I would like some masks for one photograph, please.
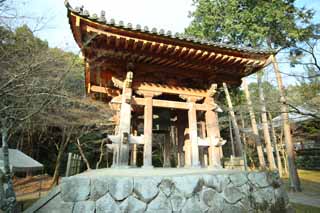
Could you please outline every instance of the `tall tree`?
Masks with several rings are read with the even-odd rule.
[[[315,11],[304,8],[299,8],[295,6],[295,0],[251,1],[253,0],[193,0],[196,10],[189,15],[194,18],[191,24],[186,30],[186,33],[189,34],[212,39],[218,41],[227,41],[240,46],[246,46],[276,48],[287,48],[295,46],[298,42],[308,41],[317,29],[318,25],[311,23]],[[297,175],[297,171],[293,171],[289,174],[296,177],[291,177],[293,189],[300,189],[299,179]],[[290,132],[290,128],[285,128],[285,136],[287,144],[292,142]],[[282,98],[286,98],[284,92],[280,90],[284,88],[279,80],[278,84]],[[283,109],[287,109],[287,105],[283,106],[285,102],[281,101],[282,107],[282,114],[287,116],[287,111],[283,111]],[[281,77],[279,70],[275,70],[276,74],[279,74],[278,79]],[[294,165],[289,169],[295,169]],[[288,153],[289,156],[294,153]]]
[[[259,162],[261,168],[265,168],[266,166],[264,157],[263,150],[261,142],[255,116],[249,91],[248,86],[245,79],[241,80],[243,81],[244,92],[246,97],[248,108],[250,116],[252,130],[255,137],[256,145],[258,154]]]
[[[243,157],[243,149],[240,136],[240,133],[237,121],[233,107],[230,95],[226,83],[223,83],[223,86],[226,97],[227,103],[228,105],[229,115],[232,122],[233,130],[234,130],[235,142],[234,146],[235,150],[235,156],[238,157]]]
[[[251,1],[253,0],[192,0],[196,8],[190,15],[193,19],[190,25],[186,30],[187,34],[205,38],[209,38],[216,41],[227,41],[237,45],[245,45],[257,47],[263,47],[282,48],[291,47],[298,41],[307,40],[317,28],[317,25],[312,24],[312,19],[314,14],[314,10],[308,10],[305,8],[297,8],[295,5],[296,0]]]
[[[270,169],[275,170],[276,168],[273,152],[271,142],[271,140],[269,128],[267,116],[267,111],[265,102],[264,93],[263,89],[261,85],[261,75],[259,72],[257,75],[258,86],[259,88],[259,95],[261,110],[261,118],[263,131],[265,144],[266,144],[267,155],[269,166]]]

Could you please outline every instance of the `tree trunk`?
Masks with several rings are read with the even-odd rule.
[[[282,118],[286,147],[288,158],[289,176],[291,185],[290,188],[294,191],[301,191],[300,181],[295,163],[294,149],[293,145],[291,132],[289,120],[288,110],[284,87],[282,82],[282,78],[280,73],[279,68],[274,55],[272,55],[271,58],[273,65],[274,71],[277,79],[280,96]]]
[[[262,145],[258,129],[254,112],[251,99],[250,97],[250,93],[245,79],[243,77],[243,85],[247,103],[250,116],[251,124],[253,133],[255,137],[255,139],[257,150],[259,160],[260,168],[263,169],[266,167],[265,159],[264,157]]]
[[[283,159],[284,165],[284,169],[285,175],[288,175],[289,174],[288,169],[287,155],[286,154],[284,149],[283,138],[283,128],[281,128],[281,132],[279,137],[280,139],[281,150],[281,154]]]
[[[273,126],[271,113],[269,112],[268,114],[269,116],[271,131],[274,143],[274,148],[276,153],[277,161],[277,165],[279,172],[281,178],[283,174],[283,169],[281,160],[279,150],[278,151],[277,139],[274,127]]]
[[[60,168],[63,155],[68,144],[71,136],[71,133],[68,133],[68,135],[66,138],[66,129],[64,128],[62,132],[62,139],[58,152],[58,156],[57,156],[55,168],[54,173],[52,180],[51,187],[52,187],[58,184],[59,177],[60,173]]]
[[[268,123],[267,114],[265,103],[264,92],[261,83],[261,75],[259,74],[257,74],[258,87],[259,91],[259,97],[261,108],[261,117],[263,130],[265,143],[266,145],[267,156],[269,164],[269,168],[272,170],[273,170],[277,169],[274,158],[271,144],[271,140],[270,135]]]
[[[6,212],[13,212],[14,207],[16,206],[16,196],[13,187],[11,170],[10,169],[9,153],[8,142],[8,129],[5,122],[2,123],[3,127],[1,131],[2,135],[2,145],[4,173],[0,172],[1,184],[0,189],[1,187],[0,194],[0,207]],[[2,181],[5,180],[4,182]]]
[[[243,131],[242,130],[243,145],[244,145],[243,148],[244,162],[245,170],[249,169],[246,167],[248,166],[247,163],[247,148],[246,135],[244,131]],[[240,110],[240,114],[241,126],[243,130],[244,130],[245,126],[245,124],[242,113]]]
[[[2,145],[3,157],[4,171],[5,175],[10,175],[11,171],[10,170],[9,153],[8,142],[7,143],[8,133],[8,129],[5,127],[3,127],[2,132]]]
[[[100,154],[98,162],[96,164],[96,169],[99,169],[101,163],[103,159],[105,146],[104,146],[106,141],[104,138],[101,142],[100,149]]]
[[[236,119],[235,113],[234,112],[233,107],[227,86],[224,82],[223,84],[224,90],[225,92],[228,105],[229,109],[229,113],[231,118],[232,123],[235,136],[235,153],[236,157],[242,157],[243,155],[243,153],[241,141],[240,134],[238,126]]]
[[[86,157],[81,146],[79,139],[77,139],[77,147],[79,151],[81,156],[85,163],[87,168],[87,170],[91,170],[91,168],[89,162]]]
[[[229,117],[229,128],[230,138],[232,151],[232,155],[235,156],[235,152],[234,143],[232,129],[232,124],[230,116]]]

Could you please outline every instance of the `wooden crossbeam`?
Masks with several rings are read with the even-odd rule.
[[[188,110],[190,107],[190,103],[185,102],[171,101],[155,99],[152,99],[152,103],[153,107],[167,108],[178,109]],[[206,111],[209,109],[213,110],[216,109],[216,105],[202,104],[195,104],[196,110],[201,111]],[[145,100],[145,98],[132,97],[131,104],[134,105],[142,105],[142,106],[146,105]],[[116,96],[118,97],[113,98],[111,102],[113,104],[121,104],[121,96]]]
[[[198,97],[207,97],[207,91],[205,90],[198,89],[194,89],[183,87],[173,86],[161,84],[149,83],[141,82],[137,82],[133,84],[133,89],[137,90],[154,92],[158,92],[170,94],[187,95]]]
[[[90,91],[92,92],[101,93],[107,94],[108,96],[112,96],[112,97],[120,95],[120,91],[115,89],[108,88],[100,86],[91,85],[90,87]]]

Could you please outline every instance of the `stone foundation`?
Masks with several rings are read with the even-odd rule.
[[[281,185],[280,177],[274,172],[249,172],[230,170],[188,169],[103,169],[89,172],[63,179],[61,184],[46,197],[40,200],[27,210],[27,212],[73,212],[77,213],[86,212],[110,212],[114,213],[121,212],[188,212],[192,213],[199,212],[284,212],[288,211],[288,198],[287,194]]]

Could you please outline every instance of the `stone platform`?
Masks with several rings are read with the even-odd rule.
[[[41,199],[26,211],[29,212],[65,212],[86,213],[94,212],[98,213],[105,212],[111,212],[113,213],[124,212],[188,212],[192,213],[199,212],[287,212],[289,207],[287,194],[281,185],[281,182],[277,173],[273,172],[249,172],[233,170],[189,169],[162,169],[104,169],[87,172],[72,177],[64,178],[59,186],[49,193],[47,197]]]

